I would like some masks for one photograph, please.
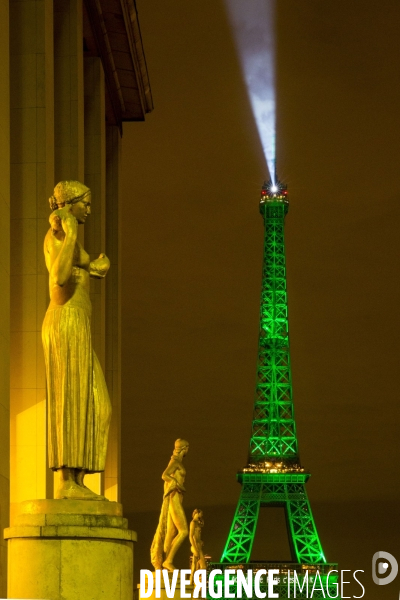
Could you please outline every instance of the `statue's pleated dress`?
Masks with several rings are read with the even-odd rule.
[[[81,294],[79,300],[73,298],[63,305],[50,304],[45,317],[42,330],[42,338],[46,364],[49,438],[48,443],[49,465],[53,470],[64,467],[84,469],[90,472],[104,471],[111,410],[111,405],[104,376],[99,361],[92,347],[90,323],[91,311],[89,294]]]

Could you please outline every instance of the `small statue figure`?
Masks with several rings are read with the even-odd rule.
[[[158,526],[151,547],[151,562],[156,570],[164,568],[171,572],[175,570],[173,560],[177,551],[188,534],[188,527],[185,513],[182,506],[183,494],[186,491],[184,486],[186,471],[183,464],[183,459],[189,449],[189,443],[183,439],[179,439],[175,441],[173,454],[167,467],[162,476],[164,482],[164,491],[163,502]]]
[[[46,370],[48,413],[48,451],[50,468],[61,471],[61,484],[56,497],[62,499],[106,500],[103,496],[97,495],[84,485],[84,474],[104,471],[111,412],[111,405],[102,369],[92,346],[90,321],[91,317],[91,304],[89,294],[89,277],[104,278],[111,264],[104,254],[92,262],[77,238],[78,224],[83,224],[90,213],[91,199],[90,189],[76,181],[62,181],[55,186],[53,196],[49,199],[52,212],[49,220],[51,226],[44,239],[44,254],[49,276],[50,303],[43,323],[42,334]]]
[[[190,583],[193,584],[194,572],[200,569],[206,569],[207,567],[206,561],[203,552],[203,542],[201,538],[201,532],[203,525],[204,527],[203,512],[199,509],[195,509],[192,515],[192,520],[190,524],[189,537],[192,555],[191,562],[191,572]]]

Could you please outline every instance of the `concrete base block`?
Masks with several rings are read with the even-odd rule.
[[[128,529],[127,520],[122,517],[122,505],[112,502],[65,500],[38,500],[21,503],[19,513],[16,517],[14,526],[5,530],[5,537],[8,541],[8,596],[12,598],[31,599],[69,600],[133,600],[133,543],[136,539],[136,533]]]

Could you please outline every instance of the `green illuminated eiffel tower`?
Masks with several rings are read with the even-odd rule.
[[[256,389],[248,465],[238,473],[238,479],[242,486],[241,494],[219,567],[240,568],[254,568],[254,563],[249,564],[260,508],[267,506],[284,506],[292,561],[286,564],[276,563],[274,568],[279,568],[283,574],[289,568],[304,576],[306,571],[312,573],[318,571],[326,582],[327,575],[337,565],[327,563],[322,548],[306,491],[305,485],[310,475],[300,464],[292,392],[285,257],[284,222],[289,207],[286,185],[269,182],[262,187],[260,209],[265,225],[264,255],[262,281],[259,342]],[[328,580],[331,597],[335,597],[333,572]]]

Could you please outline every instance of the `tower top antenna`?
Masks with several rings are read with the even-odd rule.
[[[265,181],[262,187],[261,192],[261,196],[260,203],[273,202],[284,202],[287,204],[289,203],[287,195],[287,185],[282,182],[276,178],[275,181],[271,179]]]

